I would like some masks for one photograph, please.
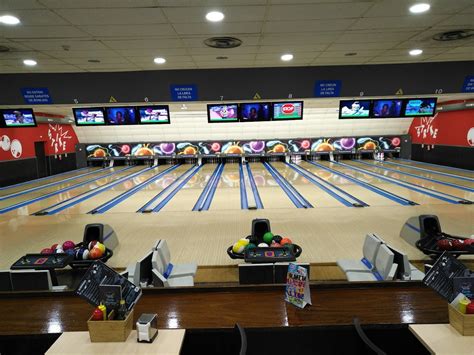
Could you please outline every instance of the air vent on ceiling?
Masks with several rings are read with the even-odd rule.
[[[434,40],[441,41],[451,41],[465,39],[473,35],[474,34],[474,30],[470,29],[462,29],[464,30],[459,30],[449,31],[441,33],[436,34],[433,38]]]
[[[216,59],[219,60],[226,60],[229,58],[226,56],[217,56]]]
[[[9,52],[10,50],[10,48],[9,47],[0,45],[0,53]]]
[[[358,54],[355,52],[349,52],[344,54],[346,56],[355,56]]]
[[[213,37],[205,40],[203,43],[209,47],[216,48],[224,49],[231,48],[239,47],[242,43],[243,42],[239,39],[234,37]]]
[[[91,63],[100,63],[101,61],[97,59],[89,59],[88,62]]]

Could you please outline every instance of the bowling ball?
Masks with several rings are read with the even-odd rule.
[[[72,249],[68,249],[64,251],[66,252],[65,253],[69,255],[73,255],[71,256],[75,257],[76,250]]]
[[[467,246],[474,245],[474,239],[473,239],[469,238],[471,239],[466,239],[464,240],[464,244]]]
[[[273,151],[273,152],[278,153],[284,153],[286,151],[286,147],[285,146],[281,144],[278,144],[274,146]]]
[[[400,138],[396,137],[394,139],[393,137],[391,143],[394,147],[398,147],[400,144],[401,143]]]
[[[274,235],[273,240],[274,241],[277,243],[281,243],[281,241],[283,238],[279,235]]]
[[[161,143],[160,146],[161,151],[166,154],[170,154],[174,152],[175,148],[175,144],[173,143]]]
[[[463,250],[465,249],[465,245],[464,241],[457,239],[452,241],[452,249],[455,250],[459,250],[457,251]]]
[[[250,147],[253,153],[259,153],[263,151],[265,147],[265,142],[263,141],[253,141],[251,142],[250,143]]]
[[[238,242],[243,244],[245,246],[249,244],[250,243],[248,239],[246,238],[240,238]]]
[[[250,243],[245,246],[245,250],[250,249],[256,248],[256,245],[254,243]]]
[[[370,141],[369,141],[365,143],[363,147],[364,150],[375,150],[376,148],[376,144],[374,142]]]
[[[88,245],[88,249],[91,250],[94,248],[97,243],[100,243],[96,240],[91,241]]]
[[[106,151],[100,148],[98,149],[96,149],[93,154],[94,156],[94,157],[98,158],[101,157],[105,157],[106,155]]]
[[[251,243],[257,245],[258,243],[258,238],[255,236],[249,236],[248,239],[249,239],[249,243]]]
[[[245,247],[242,243],[238,242],[234,243],[234,244],[232,248],[233,252],[239,254],[243,252]]]
[[[228,154],[243,154],[243,152],[242,148],[236,145],[233,145],[228,148],[225,153]]]
[[[219,143],[216,142],[211,145],[211,150],[215,152],[219,152],[221,147]]]
[[[301,141],[301,145],[300,143],[301,148],[305,149],[309,149],[310,147],[310,141],[308,140],[305,140]]]
[[[121,151],[124,154],[129,154],[131,149],[130,146],[131,145],[125,145],[127,144],[123,145],[122,144]]]
[[[70,241],[65,241],[62,246],[63,250],[65,250],[65,251],[70,249],[74,249],[75,248],[75,244],[74,242],[69,240]]]
[[[151,149],[144,147],[143,147],[139,149],[138,150],[135,154],[135,156],[145,156],[154,155],[154,153]]]
[[[62,245],[58,243],[56,243],[52,245],[51,248],[52,249],[54,250],[58,248],[62,248]]]
[[[437,244],[437,247],[441,250],[451,250],[452,248],[452,244],[450,240],[446,239],[440,239],[442,240],[438,240],[436,244]]]
[[[64,253],[64,250],[62,248],[58,248],[53,251],[57,254]]]
[[[88,250],[85,248],[80,248],[76,251],[75,258],[77,260],[87,260],[89,256],[89,250]]]
[[[261,243],[257,245],[259,246],[257,247],[268,247],[269,245],[265,243]]]
[[[272,247],[281,247],[281,244],[278,243],[274,241],[272,241],[271,246]]]
[[[291,252],[294,252],[294,245],[289,243],[287,244],[285,244],[284,247],[285,248]]]
[[[334,151],[334,147],[330,144],[328,143],[322,143],[317,146],[316,151]]]
[[[266,244],[270,245],[273,239],[273,233],[269,232],[266,232],[263,236],[263,240]]]
[[[106,252],[106,248],[105,245],[99,242],[97,243],[96,244],[93,249],[98,248],[103,254]]]
[[[185,148],[183,152],[186,155],[192,155],[197,154],[197,152],[196,148],[192,146],[189,146]]]
[[[92,259],[98,259],[102,257],[103,255],[103,253],[101,249],[99,249],[96,245],[89,253],[89,258]]]
[[[54,253],[54,249],[49,248],[46,248],[42,249],[40,253],[45,255],[49,255]]]
[[[355,138],[342,138],[340,141],[342,148],[349,150],[355,147],[356,142]]]
[[[283,238],[280,243],[283,246],[287,244],[292,244],[292,243],[291,239],[287,238]]]

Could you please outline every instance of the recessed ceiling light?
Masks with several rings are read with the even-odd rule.
[[[422,54],[423,52],[423,50],[419,49],[412,49],[414,50],[410,50],[409,53],[412,56],[417,56]]]
[[[23,63],[28,66],[33,66],[37,65],[37,62],[34,60],[30,59],[26,59],[22,61],[24,62]]]
[[[10,15],[3,15],[5,16],[0,16],[0,23],[1,23],[9,25],[16,25],[20,23],[20,21],[17,17]]]
[[[281,56],[281,60],[284,61],[290,61],[294,58],[293,54],[284,54]]]
[[[222,12],[216,11],[212,11],[206,14],[206,19],[211,22],[219,22],[223,20],[225,16],[224,15]]]
[[[159,64],[164,64],[166,61],[166,59],[161,57],[158,57],[154,58],[154,63]]]
[[[419,3],[412,5],[409,9],[410,12],[416,14],[422,13],[428,11],[430,8],[430,4],[424,3]]]

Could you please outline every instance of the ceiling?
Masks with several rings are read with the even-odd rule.
[[[474,36],[464,40],[441,42],[432,39],[434,34],[450,30],[474,28],[474,0],[423,0],[431,4],[431,11],[413,16],[408,9],[416,0],[225,0],[0,0],[0,15],[11,14],[20,18],[22,24],[15,26],[0,25],[0,45],[10,47],[10,52],[0,54],[0,73],[55,72],[85,72],[249,67],[341,65],[474,60]],[[217,35],[235,36],[243,41],[242,46],[232,49],[210,49],[203,44],[204,39]],[[222,11],[226,17],[222,23],[210,23],[205,20],[205,14],[212,10]],[[27,67],[22,64],[22,59],[37,59],[37,67]],[[408,54],[408,49],[423,48],[423,55],[413,57]],[[282,62],[279,57],[289,51],[295,58],[290,62]],[[162,65],[153,64],[153,57],[165,57],[167,62]],[[216,56],[228,56],[226,60],[217,60]],[[91,58],[101,63],[90,63]],[[357,55],[346,56],[347,52]]]

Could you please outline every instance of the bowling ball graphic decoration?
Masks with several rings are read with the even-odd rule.
[[[260,140],[255,140],[257,141],[252,141],[244,143],[243,146],[243,150],[247,153],[254,154],[258,154],[263,152],[265,148],[265,142]]]
[[[221,152],[225,154],[242,154],[244,153],[244,149],[242,147],[240,142],[236,141],[232,141],[224,144],[222,146]]]
[[[272,141],[268,141],[266,144],[267,149],[267,153],[283,153],[288,152],[288,144],[283,142],[283,141],[278,140],[274,140]]]
[[[134,156],[150,156],[154,155],[154,151],[150,145],[151,144],[137,144],[132,148],[131,153]]]
[[[357,139],[357,146],[358,146],[357,150],[376,150],[379,146],[378,142],[372,138],[370,137],[363,137]]]
[[[99,158],[104,158],[110,156],[109,149],[106,147],[99,145],[88,145],[86,148],[86,150],[88,157]]]
[[[391,144],[393,147],[397,147],[400,146],[401,141],[399,137],[395,137],[391,139]],[[473,133],[474,135],[474,131],[473,129]]]
[[[215,142],[209,141],[211,142],[197,142],[196,144],[198,149],[198,153],[200,154],[209,155],[217,154],[221,152],[221,143],[219,142]]]
[[[197,146],[190,142],[181,142],[183,143],[178,143],[176,147],[179,155],[194,155],[198,154],[199,149]]]
[[[125,144],[121,146],[121,153],[125,154],[123,155],[127,155],[129,154],[131,150],[130,145],[126,144]]]
[[[339,141],[339,143],[342,149],[345,150],[351,150],[355,147],[356,143],[356,139],[354,138],[341,138]]]
[[[159,144],[159,150],[162,154],[167,155],[173,154],[175,151],[176,146],[174,143],[166,142],[164,143]],[[156,152],[156,149],[155,150]]]
[[[288,149],[290,152],[299,153],[299,152],[303,153],[306,151],[310,150],[311,146],[311,141],[308,139],[303,139],[299,140],[288,140],[288,144],[287,145]]]
[[[319,139],[314,142],[313,143],[311,147],[311,151],[322,152],[330,152],[335,150],[334,146],[331,143],[329,139]]]
[[[221,147],[220,144],[221,143],[215,142],[213,144],[212,142],[211,149],[214,152],[219,152]]]

